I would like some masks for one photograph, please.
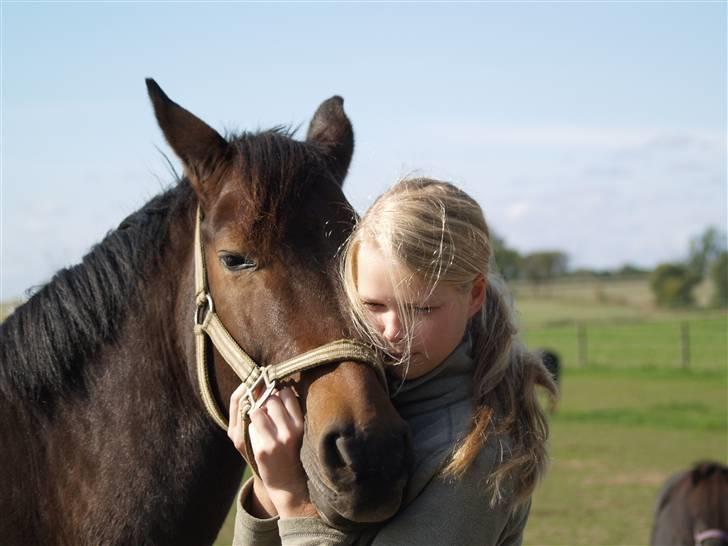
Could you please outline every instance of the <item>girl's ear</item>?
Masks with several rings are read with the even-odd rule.
[[[470,318],[480,310],[485,302],[486,294],[487,282],[483,274],[478,274],[474,281],[470,291],[470,300],[468,310],[468,317]]]

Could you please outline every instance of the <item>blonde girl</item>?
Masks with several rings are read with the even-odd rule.
[[[390,521],[354,534],[333,529],[317,516],[306,491],[305,476],[298,460],[303,419],[296,398],[286,388],[251,415],[251,441],[262,478],[244,486],[236,523],[235,544],[375,544],[380,545],[421,544],[520,545],[530,506],[530,498],[546,467],[547,422],[536,393],[538,385],[553,397],[557,391],[541,360],[521,347],[505,295],[491,271],[490,233],[479,204],[451,183],[422,178],[403,180],[379,197],[361,219],[342,252],[342,278],[355,326],[389,358],[392,402],[410,426],[415,460],[401,509]],[[242,430],[235,428],[229,433],[238,450],[243,446]],[[231,398],[231,414],[237,410],[241,389]]]

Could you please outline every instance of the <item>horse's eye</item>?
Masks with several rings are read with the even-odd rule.
[[[225,268],[231,271],[237,271],[249,269],[254,269],[256,265],[255,261],[248,257],[243,255],[228,253],[221,253],[219,256],[221,262]]]

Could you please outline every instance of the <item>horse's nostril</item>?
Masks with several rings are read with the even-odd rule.
[[[346,438],[341,431],[336,430],[325,434],[322,441],[322,451],[321,455],[324,465],[329,468],[334,469],[352,464],[351,457],[347,454],[345,459],[342,453],[342,445],[346,442]]]
[[[335,444],[341,459],[347,466],[352,467],[354,464],[354,458],[351,452],[352,445],[351,439],[341,436],[336,439]]]
[[[379,434],[365,433],[357,434],[351,429],[332,431],[325,435],[323,440],[321,457],[324,464],[330,471],[346,468],[354,474],[357,480],[369,479],[375,475],[385,477],[389,479],[398,479],[407,472],[409,460],[409,436],[406,429],[395,428]]]

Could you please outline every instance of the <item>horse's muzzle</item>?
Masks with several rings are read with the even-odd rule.
[[[406,423],[400,419],[394,423],[390,422],[384,430],[358,430],[352,426],[333,427],[321,436],[315,448],[305,440],[302,450],[302,461],[309,478],[309,491],[313,502],[323,517],[335,526],[346,527],[351,523],[371,523],[384,521],[395,514],[401,503],[412,460],[411,441]]]

